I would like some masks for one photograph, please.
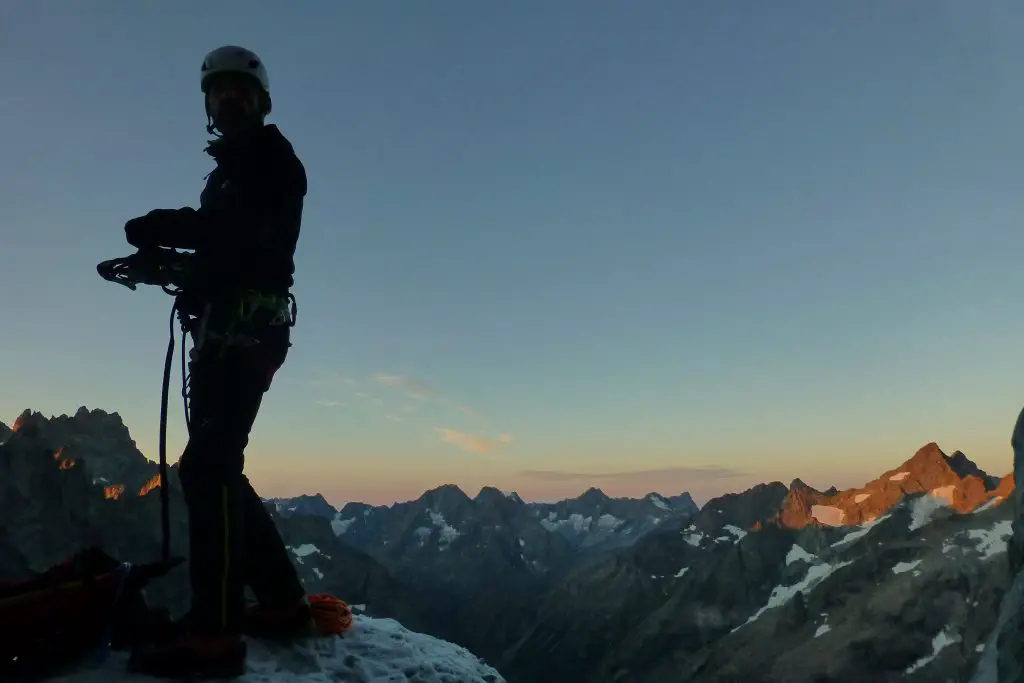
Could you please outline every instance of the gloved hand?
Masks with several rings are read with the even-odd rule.
[[[178,209],[155,209],[143,216],[131,219],[126,222],[124,226],[127,242],[136,248],[155,247],[160,246],[160,242],[168,230],[172,230],[178,221]]]

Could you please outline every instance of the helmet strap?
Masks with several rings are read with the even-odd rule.
[[[207,112],[207,122],[206,129],[209,134],[217,138],[221,138],[222,136],[216,129],[213,123],[212,116]]]

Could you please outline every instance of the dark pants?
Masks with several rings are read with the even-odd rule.
[[[289,344],[288,327],[274,328],[258,347],[228,346],[222,355],[220,343],[207,342],[190,362],[190,437],[179,464],[179,475],[189,516],[189,564],[192,593],[191,619],[199,632],[239,632],[245,609],[244,588],[248,583],[261,604],[275,606],[299,599],[305,594],[276,525],[243,472],[245,447],[264,394],[269,388],[273,376],[285,360]]]

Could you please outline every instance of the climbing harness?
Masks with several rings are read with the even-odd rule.
[[[194,360],[208,341],[220,344],[221,355],[230,346],[249,346],[259,344],[260,340],[244,331],[261,313],[264,319],[259,322],[268,326],[294,326],[297,318],[297,305],[293,293],[282,296],[265,295],[254,290],[242,291],[232,309],[225,332],[211,329],[209,323],[213,306],[207,302],[199,314],[192,318],[184,299],[189,295],[189,265],[192,253],[166,248],[146,248],[128,256],[104,261],[97,265],[97,272],[106,280],[120,284],[134,291],[139,284],[155,285],[174,298],[169,321],[169,339],[165,357],[161,395],[159,446],[159,464],[162,546],[162,558],[167,561],[170,557],[170,527],[168,473],[166,443],[169,389],[175,342],[175,317],[179,322],[182,332],[182,354],[181,359],[182,395],[186,428],[191,434],[191,421],[189,412],[190,380],[185,351],[186,337],[192,332],[194,344],[189,356]]]

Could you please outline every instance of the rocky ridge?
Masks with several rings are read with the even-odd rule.
[[[962,468],[966,455],[947,457],[930,443],[902,465],[857,490],[818,492],[797,481],[790,488],[776,481],[712,500],[683,529],[654,532],[623,552],[599,558],[575,570],[540,599],[532,629],[505,651],[500,664],[510,681],[652,683],[669,679],[699,682],[751,681],[832,681],[895,680],[946,681],[953,671],[962,681],[979,660],[1008,581],[1005,554],[1010,533],[1011,506],[1004,503],[1012,481],[990,477],[975,468]],[[834,507],[848,514],[841,521],[823,514],[813,506]],[[873,508],[862,510],[857,497],[867,492],[878,494]]]

